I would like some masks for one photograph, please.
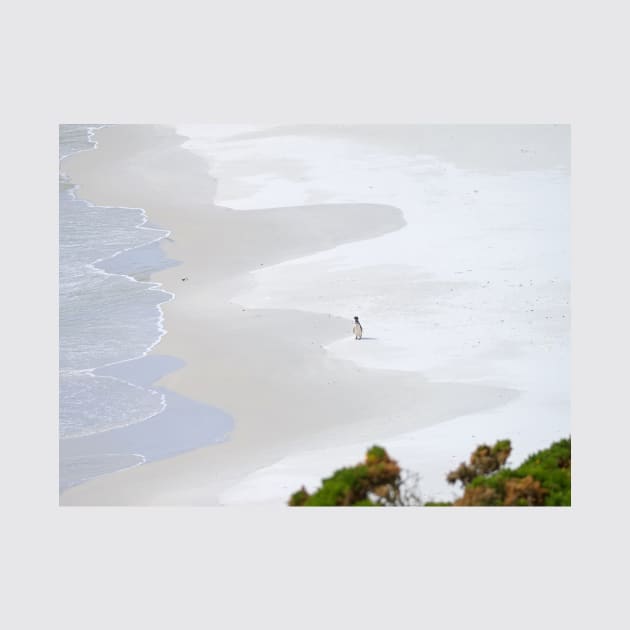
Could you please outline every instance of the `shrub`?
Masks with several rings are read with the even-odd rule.
[[[374,446],[368,450],[364,461],[353,467],[341,468],[330,477],[323,480],[321,487],[311,495],[303,487],[292,495],[289,501],[289,506],[366,506],[403,505],[403,496],[405,501],[409,501],[409,492],[404,486],[404,480],[401,476],[401,470],[396,461],[390,458],[383,447]]]
[[[464,495],[453,503],[457,506],[493,505],[498,506],[571,506],[571,438],[561,440],[532,455],[516,469],[503,469],[489,475],[478,475],[465,484]],[[449,478],[455,473],[449,473]]]
[[[497,441],[494,446],[480,445],[472,454],[468,464],[463,463],[455,470],[447,474],[447,481],[452,484],[460,482],[464,491],[462,496],[453,502],[428,502],[423,505],[429,507],[464,506],[565,506],[571,504],[571,443],[569,438],[554,443],[548,448],[533,454],[514,470],[504,467],[511,452],[510,440]],[[323,480],[321,487],[311,494],[303,487],[294,493],[287,504],[293,506],[401,506],[422,505],[416,491],[418,476],[401,470],[397,462],[391,459],[383,447],[374,446],[367,451],[364,461],[353,467],[339,469],[330,477]]]
[[[498,471],[506,462],[511,452],[511,442],[508,440],[499,441],[492,447],[485,445],[479,446],[472,454],[468,465],[462,462],[456,470],[448,473],[447,478],[448,483],[455,484],[458,480],[464,487],[473,481],[472,480],[481,475],[486,475]]]

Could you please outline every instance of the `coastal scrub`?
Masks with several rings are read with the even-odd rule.
[[[447,481],[452,484],[460,483],[464,494],[453,502],[421,502],[413,482],[417,482],[418,476],[404,472],[382,447],[374,446],[368,450],[364,461],[353,467],[341,468],[328,478],[323,479],[321,487],[311,494],[303,486],[290,497],[288,504],[292,506],[416,506],[423,505],[428,507],[449,506],[571,506],[571,440],[567,438],[554,443],[548,448],[533,454],[514,470],[505,467],[512,449],[510,440],[497,441],[494,446],[480,445],[471,455],[468,464],[462,462],[456,470],[447,473]]]

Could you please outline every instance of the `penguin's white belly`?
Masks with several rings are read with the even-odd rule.
[[[362,336],[362,328],[360,324],[355,324],[353,328],[353,332],[355,336],[355,337],[360,339]]]

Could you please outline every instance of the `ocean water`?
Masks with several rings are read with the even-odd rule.
[[[93,134],[98,125],[61,125],[59,129],[60,174],[59,181],[59,484],[60,492],[94,477],[145,463],[225,440],[233,426],[233,419],[222,410],[186,398],[156,384],[166,373],[183,368],[184,362],[177,358],[151,353],[165,333],[161,305],[175,297],[150,279],[152,273],[180,263],[168,258],[161,249],[161,240],[169,238],[169,232],[149,223],[143,209],[95,206],[81,199],[80,191],[63,172],[64,158],[81,151],[98,149]]]
[[[146,217],[142,209],[102,207],[91,205],[78,197],[76,188],[63,173],[63,158],[79,151],[93,150],[92,130],[97,127],[88,125],[61,125],[59,139],[60,153],[59,208],[60,378],[60,435],[61,439],[88,435],[142,421],[160,412],[164,407],[164,395],[154,389],[127,382],[122,379],[95,375],[95,369],[143,356],[157,343],[163,334],[161,304],[173,298],[156,283],[139,280],[134,275],[146,273],[148,267],[141,257],[125,255],[124,271],[112,268],[126,253],[153,246],[168,235],[167,231],[146,226]]]

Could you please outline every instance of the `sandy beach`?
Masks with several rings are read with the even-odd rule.
[[[151,276],[176,297],[163,306],[166,334],[150,354],[177,358],[185,364],[156,383],[188,398],[221,409],[235,420],[225,442],[90,480],[61,494],[61,505],[206,505],[271,503],[281,505],[301,483],[312,485],[338,465],[353,464],[374,441],[382,441],[403,464],[420,471],[433,495],[439,496],[444,473],[480,440],[496,437],[523,438],[515,447],[514,459],[569,433],[568,351],[568,130],[564,127],[517,127],[484,135],[484,129],[465,130],[466,139],[421,128],[416,136],[398,127],[348,130],[291,128],[233,129],[226,141],[169,127],[113,125],[97,130],[98,149],[67,157],[64,166],[83,198],[95,204],[143,208],[152,223],[171,232],[161,243],[167,256],[181,263]],[[446,195],[439,178],[447,178],[451,204],[466,204],[470,211],[455,228],[450,215],[437,213]],[[366,338],[357,344],[349,337],[354,314],[367,321]],[[356,181],[341,175],[337,163],[355,163]],[[330,141],[315,151],[308,141],[311,133]],[[350,135],[357,143],[356,155],[342,145]],[[484,137],[493,139],[480,151],[472,151]],[[307,164],[300,147],[318,159]],[[417,143],[424,145],[427,154],[417,157]],[[423,198],[418,198],[417,181],[423,182]],[[386,179],[394,171],[408,178]]]

